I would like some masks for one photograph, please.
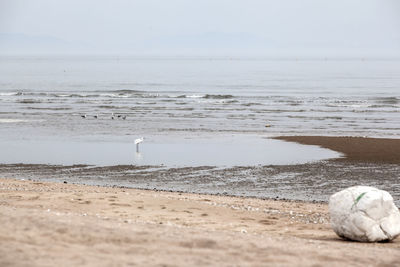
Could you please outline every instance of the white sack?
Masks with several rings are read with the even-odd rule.
[[[329,209],[331,220],[331,224],[334,231],[341,237],[357,241],[372,242],[388,240],[392,240],[400,234],[400,213],[398,209],[394,204],[392,196],[387,192],[373,187],[363,186],[354,186],[343,190],[332,195],[329,200]]]

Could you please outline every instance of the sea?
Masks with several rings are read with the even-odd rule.
[[[0,56],[0,173],[9,177],[62,180],[68,178],[81,183],[207,193],[221,193],[260,197],[283,196],[287,198],[324,201],[334,190],[357,183],[366,183],[391,189],[400,197],[400,186],[397,182],[399,166],[346,166],[326,160],[343,156],[337,152],[315,146],[307,146],[270,139],[275,136],[292,135],[352,136],[400,138],[400,59],[341,58],[190,57],[155,56],[151,57],[127,56],[53,56]],[[143,142],[136,146],[134,141],[143,137]]]

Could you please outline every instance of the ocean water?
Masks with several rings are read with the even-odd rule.
[[[65,146],[82,143],[81,150],[86,152],[85,143],[108,143],[129,144],[136,138],[145,136],[147,141],[140,145],[146,150],[159,143],[177,146],[196,140],[225,140],[234,137],[232,143],[238,145],[245,139],[259,140],[266,137],[281,135],[324,135],[381,137],[398,138],[400,131],[400,60],[360,59],[300,59],[157,57],[148,58],[132,57],[59,56],[45,57],[2,57],[0,59],[0,139],[9,145],[25,142],[57,142]],[[9,149],[21,156],[25,152],[20,149]],[[196,150],[209,142],[205,141],[199,144],[192,154],[197,154]],[[157,148],[146,154],[158,155]],[[247,156],[251,154],[251,146],[248,146]],[[7,155],[2,153],[3,162]],[[204,157],[210,157],[216,153],[212,153]]]

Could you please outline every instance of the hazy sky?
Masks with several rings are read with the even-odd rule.
[[[125,0],[0,0],[0,47],[3,51],[32,52],[39,51],[116,53],[217,54],[243,53],[258,54],[353,54],[400,54],[400,0],[254,0]]]

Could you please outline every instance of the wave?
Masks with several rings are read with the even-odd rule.
[[[94,92],[27,92],[21,93],[23,92],[4,93],[0,93],[0,96],[15,96],[20,95],[36,97],[44,97],[65,98],[94,98],[101,97],[120,98],[124,98],[133,96],[133,94],[124,93],[122,92],[117,91],[115,92],[104,92],[98,93]]]
[[[140,102],[136,102],[137,105],[154,105],[159,103],[156,102],[142,101]]]
[[[203,98],[206,96],[204,95],[181,95],[177,96],[177,98]]]
[[[400,99],[396,97],[378,97],[374,99],[379,103],[388,104],[398,104],[400,103]]]
[[[22,122],[26,122],[29,120],[15,119],[0,119],[0,123],[15,123]]]
[[[75,92],[42,92],[44,91],[38,92],[8,92],[0,93],[0,96],[17,96],[21,95],[40,98],[161,98],[165,99],[172,98],[205,99],[214,99],[219,100],[236,98],[232,95],[228,94],[186,94],[175,96],[177,95],[162,94],[155,92],[148,92],[136,90],[123,90],[105,91],[97,91]]]
[[[237,103],[240,101],[234,100],[227,100],[221,99],[223,100],[220,100],[216,103],[223,104],[230,104]]]
[[[368,107],[373,108],[377,108],[375,109],[384,108],[398,108],[399,106],[391,104],[386,104],[382,105],[372,105]],[[388,110],[383,110],[386,111]]]
[[[213,99],[230,99],[235,97],[232,95],[214,94],[199,94],[187,95],[183,94],[185,95],[180,95],[175,98],[196,98]]]
[[[230,99],[235,97],[232,95],[225,95],[217,94],[215,95],[211,94],[207,94],[202,98],[209,99]]]
[[[35,110],[51,110],[55,111],[60,110],[72,110],[72,108],[68,107],[26,107],[26,109]]]
[[[29,104],[42,103],[42,101],[33,99],[25,99],[17,101],[17,103],[25,104]]]
[[[35,97],[48,97],[63,98],[67,98],[78,97],[76,98],[85,97],[94,97],[99,95],[84,93],[75,93],[57,92],[58,93],[50,92],[24,92],[19,95],[21,95]]]
[[[82,93],[64,94],[50,94],[50,96],[58,97],[85,98],[156,98],[160,96],[159,94],[151,93],[146,93],[148,94],[142,93],[126,93],[118,92],[114,91],[116,92],[107,92],[95,94]]]
[[[339,104],[340,103],[345,103],[343,102],[334,102],[338,104],[333,104],[332,103],[323,105],[320,106],[323,106],[331,108],[366,108],[370,107],[370,104],[366,103],[362,103],[354,104],[354,102],[353,102],[346,104]]]
[[[125,89],[120,89],[122,90],[107,91],[110,93],[125,94],[139,93],[143,93],[144,91],[137,90]]]
[[[103,93],[95,96],[100,97],[98,96],[103,97],[118,98],[127,98],[131,96],[131,94],[127,94],[119,93],[117,94],[113,93]]]
[[[108,109],[123,109],[124,107],[112,105],[100,105],[98,106],[97,107],[97,108]]]
[[[2,92],[1,94],[0,92],[0,96],[18,96],[24,94],[21,92]]]

